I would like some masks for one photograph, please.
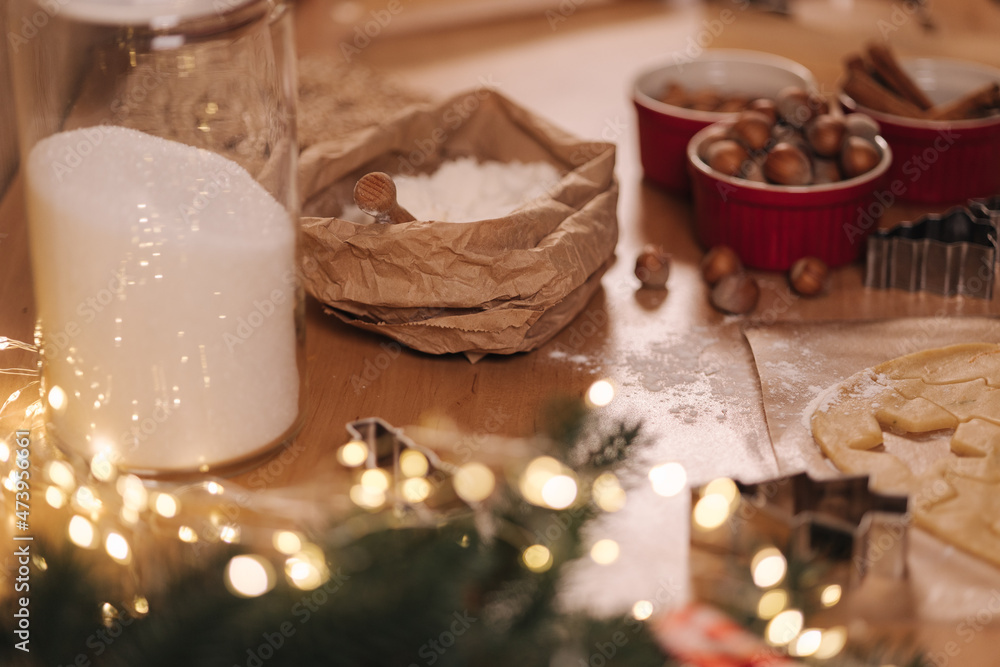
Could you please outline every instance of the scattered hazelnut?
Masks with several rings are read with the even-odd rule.
[[[744,164],[749,158],[748,152],[738,143],[729,139],[715,141],[707,150],[708,163],[711,168],[724,174],[731,176],[739,174]]]
[[[790,143],[783,142],[776,145],[768,154],[764,161],[763,168],[764,175],[768,181],[778,184],[795,186],[808,185],[812,180],[812,170],[810,160],[803,151]]]
[[[664,288],[669,276],[671,259],[669,254],[665,253],[661,246],[645,245],[637,257],[635,268],[635,275],[644,286],[654,288]]]
[[[740,113],[729,132],[730,137],[751,151],[758,151],[764,149],[770,140],[772,123],[766,115],[758,111],[747,110]]]
[[[840,152],[845,133],[845,126],[843,120],[828,114],[818,116],[811,121],[806,130],[806,137],[813,151],[819,156],[828,158],[836,156]]]
[[[847,136],[857,136],[868,140],[873,141],[880,132],[880,126],[873,118],[863,113],[853,113],[848,115],[844,119],[845,131]]]
[[[759,98],[749,102],[746,109],[756,111],[762,113],[768,117],[769,121],[772,126],[776,123],[778,118],[777,109],[774,101],[767,98]]]
[[[754,278],[742,271],[725,276],[712,289],[710,299],[713,306],[720,311],[732,314],[746,314],[755,308],[759,298],[760,290]]]
[[[810,107],[810,95],[804,90],[796,86],[791,86],[783,89],[778,93],[775,102],[779,116],[794,127],[801,127],[815,115]]]
[[[870,141],[857,136],[850,136],[844,143],[840,160],[842,170],[845,178],[851,178],[866,173],[876,166],[881,160],[880,153]]]
[[[666,104],[682,107],[686,107],[689,103],[689,95],[685,88],[680,84],[675,82],[671,82],[660,96],[659,100]]]
[[[827,265],[820,259],[813,257],[805,257],[795,262],[789,272],[789,281],[793,290],[803,296],[814,296],[820,293],[825,289],[829,272]]]
[[[735,251],[730,246],[720,245],[710,249],[703,258],[700,266],[703,279],[710,285],[715,285],[724,277],[742,271],[742,263]]]

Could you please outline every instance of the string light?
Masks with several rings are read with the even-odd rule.
[[[769,588],[776,585],[782,581],[787,571],[787,563],[783,554],[776,547],[766,547],[755,554],[751,561],[751,571],[754,584],[761,588]]]
[[[240,555],[232,558],[227,565],[225,571],[225,582],[229,590],[235,595],[239,597],[251,598],[258,597],[269,591],[276,584],[273,568],[267,560],[255,555]]]
[[[491,495],[495,487],[495,476],[488,467],[480,463],[473,462],[464,465],[454,474],[452,481],[456,494],[464,501],[470,503],[481,502]]]
[[[544,572],[550,569],[553,563],[551,551],[543,545],[539,544],[535,544],[526,548],[522,554],[522,560],[526,567],[533,572],[539,573]]]
[[[347,467],[357,467],[363,464],[367,460],[369,451],[366,443],[358,440],[354,440],[347,443],[339,448],[337,454],[338,461],[343,465]]]
[[[588,388],[586,395],[586,403],[592,407],[604,407],[610,404],[614,400],[616,392],[615,387],[610,380],[603,379],[595,382]]]
[[[594,502],[601,510],[608,512],[616,512],[622,509],[625,505],[627,496],[615,474],[610,472],[605,472],[595,479],[592,486],[592,494]]]
[[[632,614],[635,619],[640,621],[644,621],[650,618],[654,610],[652,602],[647,600],[640,600],[635,603],[632,608]]]
[[[687,483],[687,478],[686,471],[681,464],[674,462],[670,462],[655,466],[649,471],[648,476],[654,491],[658,494],[665,497],[671,497],[675,496],[683,490]]]
[[[590,551],[590,555],[594,562],[600,565],[608,565],[615,562],[618,558],[620,553],[620,548],[617,542],[611,539],[603,539],[596,542],[592,547]]]
[[[771,619],[765,630],[765,638],[767,642],[774,646],[786,646],[798,636],[802,629],[804,620],[802,612],[795,609],[789,609],[781,612]]]

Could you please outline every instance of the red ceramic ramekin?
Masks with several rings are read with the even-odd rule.
[[[841,101],[848,111],[858,110],[870,115],[880,123],[882,134],[893,151],[894,161],[889,173],[889,181],[900,194],[899,198],[906,201],[939,205],[961,204],[972,198],[989,197],[1000,192],[1000,116],[968,120],[946,121],[917,120],[871,110],[858,104],[846,94],[841,94]],[[957,60],[920,58],[903,60],[900,64],[935,104],[946,103],[991,82],[1000,83],[1000,70],[983,65]]]
[[[693,110],[663,103],[658,100],[669,83],[678,83],[690,90],[711,88],[727,94],[774,98],[784,87],[797,86],[808,90],[815,87],[814,78],[805,67],[788,59],[755,50],[707,50],[696,60],[678,58],[675,62],[650,69],[639,75],[633,84],[633,101],[637,114],[641,161],[645,177],[670,190],[683,194],[689,193],[690,183],[686,161],[686,147],[692,136],[701,129],[721,120],[732,118],[734,114]]]
[[[882,158],[870,172],[836,183],[806,186],[785,186],[762,183],[724,175],[712,169],[698,157],[698,145],[719,129],[712,127],[698,132],[687,145],[687,159],[691,173],[698,238],[706,248],[722,244],[732,246],[747,267],[784,271],[801,257],[812,256],[821,259],[831,267],[845,264],[854,260],[894,195],[887,188],[887,175],[894,156],[882,136],[875,138]]]

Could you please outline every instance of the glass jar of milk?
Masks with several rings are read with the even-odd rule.
[[[304,393],[303,298],[296,265],[297,225],[294,52],[290,11],[281,0],[13,0],[8,26],[21,140],[21,161],[29,226],[47,434],[66,450],[90,459],[100,455],[135,473],[155,475],[233,469],[265,455],[294,437],[300,423]]]

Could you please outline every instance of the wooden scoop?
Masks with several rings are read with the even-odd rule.
[[[378,223],[387,224],[396,224],[415,220],[414,216],[398,204],[396,198],[397,194],[396,187],[391,177],[383,172],[373,172],[367,174],[358,180],[353,193],[354,199],[358,207],[364,212],[375,217]]]

